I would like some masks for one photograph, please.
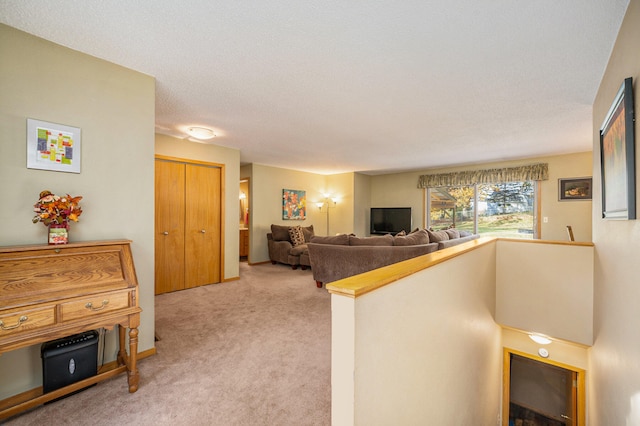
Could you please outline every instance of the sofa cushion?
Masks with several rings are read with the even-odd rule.
[[[354,246],[393,246],[394,236],[387,234],[383,236],[361,237],[353,236],[349,236],[349,245]]]
[[[304,240],[306,243],[310,242],[312,237],[314,236],[314,232],[313,225],[309,225],[308,227],[302,227],[302,230],[304,234]]]
[[[406,234],[407,233],[403,230],[394,235],[397,236],[405,236]]]
[[[289,226],[285,226],[272,224],[271,229],[272,237],[274,241],[287,241],[291,242],[289,234]]]
[[[427,230],[428,235],[431,242],[439,242],[449,240],[449,237],[446,231],[435,231]]]
[[[295,246],[289,250],[289,255],[299,256],[303,254],[308,251],[308,246],[305,244],[301,244],[296,246]]]
[[[479,238],[479,234],[472,234],[468,236],[446,241],[442,241],[438,243],[438,250],[440,250],[464,243]]]
[[[416,245],[427,244],[430,242],[429,235],[426,230],[419,230],[421,231],[414,232],[406,236],[395,236],[394,238],[393,245],[398,246],[403,246]]]
[[[455,239],[460,238],[460,233],[457,229],[452,228],[445,230],[445,231],[449,237],[449,239]]]
[[[471,232],[464,230],[459,230],[460,238],[462,238],[467,237],[473,235]]]
[[[340,234],[335,236],[314,236],[311,238],[311,242],[320,244],[339,245],[349,245],[349,235],[345,234]]]
[[[295,247],[301,245],[305,243],[305,237],[301,226],[291,226],[293,227],[289,227],[288,233],[293,246]]]

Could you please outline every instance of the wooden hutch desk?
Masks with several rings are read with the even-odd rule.
[[[134,393],[138,389],[139,377],[136,364],[140,315],[138,296],[139,290],[129,240],[82,242],[61,245],[41,245],[0,247],[0,354],[20,348],[99,328],[111,329],[119,325],[119,349],[116,367],[106,370],[100,369],[97,375],[45,394],[33,395],[27,400],[17,398],[13,401],[6,400],[0,406],[0,419],[12,416],[20,412],[127,371],[129,392]],[[129,329],[129,354],[125,351],[126,329]]]

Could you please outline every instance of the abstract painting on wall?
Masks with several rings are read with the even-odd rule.
[[[600,145],[602,184],[602,217],[606,219],[636,219],[635,192],[635,156],[634,113],[632,78],[626,78],[619,90],[600,130]]]
[[[79,128],[31,119],[27,119],[27,168],[45,170],[76,173],[80,173],[81,150],[81,131]]]
[[[306,214],[306,192],[303,190],[297,190],[283,189],[282,202],[282,216],[283,220],[305,220]]]

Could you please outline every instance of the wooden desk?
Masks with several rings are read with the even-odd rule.
[[[5,352],[99,328],[111,329],[119,325],[119,350],[117,358],[117,367],[73,384],[10,406],[0,406],[0,420],[113,376],[127,370],[129,392],[134,393],[138,389],[139,377],[136,364],[140,313],[138,298],[138,285],[130,246],[131,240],[114,240],[77,243],[56,246],[43,245],[0,247],[0,355]],[[125,349],[126,333],[129,329],[129,355]]]

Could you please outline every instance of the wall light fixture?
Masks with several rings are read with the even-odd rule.
[[[543,335],[538,333],[530,333],[528,337],[538,344],[546,345],[552,343],[552,340],[546,336]]]

